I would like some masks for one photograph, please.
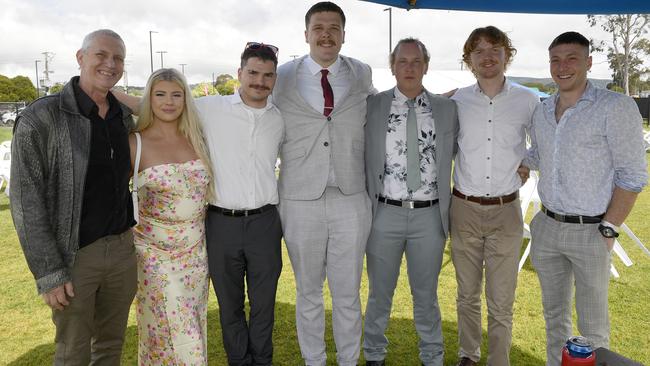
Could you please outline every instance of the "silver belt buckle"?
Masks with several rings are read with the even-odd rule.
[[[402,208],[414,209],[414,201],[402,201]]]

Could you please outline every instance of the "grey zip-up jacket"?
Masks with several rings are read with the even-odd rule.
[[[10,193],[11,211],[15,228],[29,267],[36,281],[38,293],[42,294],[71,280],[71,271],[79,245],[79,230],[85,181],[90,151],[91,131],[90,120],[80,114],[72,85],[79,78],[74,76],[64,87],[61,93],[44,97],[30,104],[16,120],[12,142]],[[132,112],[122,104],[123,122],[129,132],[133,126]]]

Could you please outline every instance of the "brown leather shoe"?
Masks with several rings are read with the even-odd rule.
[[[457,362],[456,366],[474,366],[478,365],[478,363],[466,357],[462,357],[458,363]]]

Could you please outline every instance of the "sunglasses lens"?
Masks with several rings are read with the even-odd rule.
[[[255,50],[262,49],[267,49],[271,51],[273,53],[277,55],[277,54],[279,50],[276,46],[255,42],[248,42],[246,46],[247,49],[251,49]]]

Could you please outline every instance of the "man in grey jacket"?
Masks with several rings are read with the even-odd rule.
[[[327,364],[324,337],[325,323],[323,301],[323,285],[326,275],[332,296],[333,329],[338,365],[356,365],[360,348],[361,326],[361,311],[359,290],[365,247],[371,220],[370,202],[366,194],[363,155],[366,99],[372,90],[370,66],[339,54],[344,38],[345,15],[339,6],[330,2],[322,2],[311,6],[305,17],[306,28],[305,37],[310,49],[310,54],[280,66],[273,97],[285,120],[285,136],[281,151],[282,162],[279,180],[280,210],[285,240],[296,278],[297,295],[296,304],[296,322],[301,352],[306,364],[319,366]]]
[[[88,34],[76,56],[80,69],[80,76],[72,78],[60,93],[42,98],[31,104],[16,121],[12,145],[11,211],[17,233],[29,267],[35,278],[38,292],[52,309],[56,333],[55,365],[119,365],[129,309],[136,290],[136,265],[131,227],[134,223],[129,187],[131,169],[128,139],[128,132],[133,123],[130,110],[122,106],[109,91],[123,74],[125,47],[120,35],[103,28]]]
[[[413,38],[406,38],[399,41],[390,55],[390,66],[396,81],[395,87],[368,98],[368,114],[365,129],[365,157],[368,194],[373,203],[373,222],[366,250],[369,292],[366,310],[363,348],[367,366],[384,366],[389,342],[385,334],[391,311],[393,297],[399,274],[403,255],[407,260],[408,274],[412,297],[414,322],[419,338],[419,358],[425,366],[442,366],[444,351],[440,312],[437,295],[438,280],[446,238],[449,231],[450,183],[452,160],[456,151],[458,120],[456,106],[449,99],[431,94],[423,87],[422,80],[428,69],[430,56],[423,42]]]

